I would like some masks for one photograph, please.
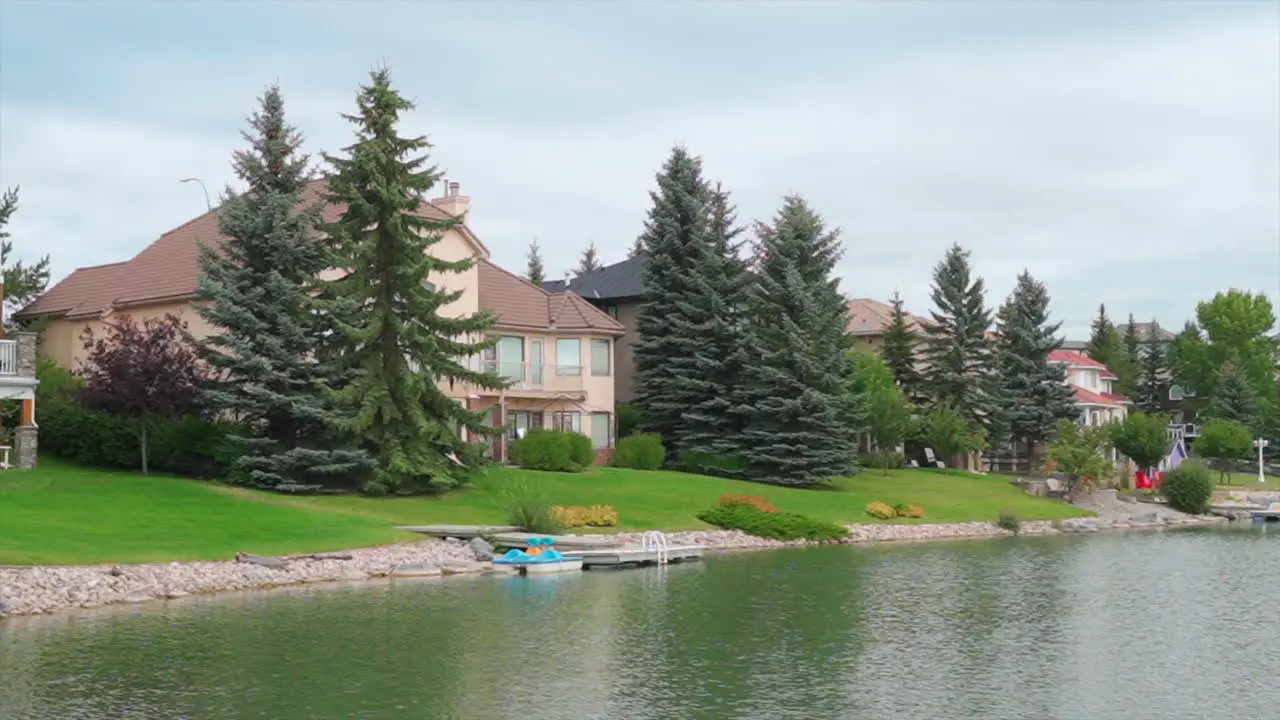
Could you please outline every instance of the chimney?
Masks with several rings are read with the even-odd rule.
[[[456,181],[450,181],[443,183],[445,189],[443,196],[430,200],[431,204],[440,209],[465,221],[469,207],[470,197],[460,194],[460,183]]]

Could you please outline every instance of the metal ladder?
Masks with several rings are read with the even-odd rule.
[[[666,537],[661,531],[647,531],[642,535],[641,544],[641,550],[647,552],[655,552],[657,556],[657,561],[658,565],[666,565],[669,561],[669,545]]]

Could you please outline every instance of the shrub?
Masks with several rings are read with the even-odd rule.
[[[886,503],[879,501],[874,501],[867,505],[865,509],[867,514],[879,519],[890,519],[896,517],[896,513],[894,508]]]
[[[1214,482],[1211,472],[1203,463],[1195,460],[1188,460],[1183,462],[1176,468],[1165,473],[1160,488],[1170,507],[1186,513],[1201,514],[1208,512],[1210,499],[1214,489]]]
[[[562,530],[563,526],[542,489],[532,482],[520,477],[507,484],[502,493],[508,524],[522,528],[529,533],[554,534]]]
[[[637,431],[642,418],[642,412],[637,408],[630,405],[618,405],[615,409],[616,420],[617,424],[617,434],[618,438],[624,438],[631,435]]]
[[[617,446],[613,454],[613,464],[618,467],[646,470],[653,470],[661,468],[665,459],[666,451],[662,443],[660,435],[649,433],[642,433],[625,437],[618,441]]]
[[[876,468],[884,471],[904,468],[907,460],[903,454],[894,450],[877,450],[870,452],[860,453],[857,457],[857,461],[860,466],[870,468]]]
[[[736,504],[728,506],[720,506],[697,514],[699,519],[719,528],[739,530],[754,536],[779,540],[798,540],[823,541],[840,539],[848,536],[848,530],[840,525],[792,513],[768,512],[747,504]]]
[[[1021,521],[1011,510],[1001,510],[995,523],[1002,529],[1012,532],[1016,534],[1020,532],[1021,526]]]
[[[580,472],[591,463],[592,451],[590,439],[578,433],[535,428],[529,430],[525,436],[514,443],[512,449],[513,460],[523,467],[536,470],[568,472]],[[585,461],[582,447],[585,443]]]
[[[685,472],[713,475],[725,477],[742,477],[746,469],[747,463],[743,457],[689,451],[685,450],[678,453],[677,463],[680,469]]]
[[[593,505],[591,506],[553,506],[551,510],[557,521],[567,527],[612,527],[618,525],[618,513],[611,505]]]
[[[778,512],[778,508],[768,500],[762,497],[749,495],[733,494],[725,494],[719,497],[719,505],[722,507],[730,507],[738,505],[745,505],[753,507],[765,512],[772,513]]]
[[[909,518],[922,518],[926,515],[923,508],[917,505],[899,503],[893,506],[896,517]]]

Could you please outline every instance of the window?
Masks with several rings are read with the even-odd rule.
[[[556,412],[552,413],[552,429],[564,432],[581,432],[581,414],[576,411],[569,411],[565,412]]]
[[[611,341],[608,339],[593,339],[591,342],[591,371],[592,375],[607,376],[611,374]]]
[[[1184,395],[1182,387],[1176,383],[1169,386],[1169,399],[1175,401],[1183,399]]]
[[[610,441],[611,417],[609,413],[591,413],[591,419],[590,436],[591,436],[593,447],[599,448],[610,447],[611,445]]]
[[[556,374],[560,376],[576,376],[581,374],[581,355],[580,340],[576,338],[561,338],[556,340]]]
[[[604,311],[612,318],[616,320],[618,319],[618,304],[609,304],[604,306]]]
[[[500,372],[502,376],[514,385],[519,386],[525,380],[524,367],[524,338],[520,336],[503,336],[500,340],[498,346],[498,357],[500,364]]]

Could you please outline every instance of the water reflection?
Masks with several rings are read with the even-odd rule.
[[[1268,717],[1274,707],[1280,663],[1267,631],[1280,621],[1280,557],[1275,532],[1177,533],[1014,539],[878,548],[826,548],[713,557],[703,564],[648,571],[598,572],[536,578],[427,579],[293,589],[0,621],[0,719],[229,718],[614,718],[1079,718]]]

